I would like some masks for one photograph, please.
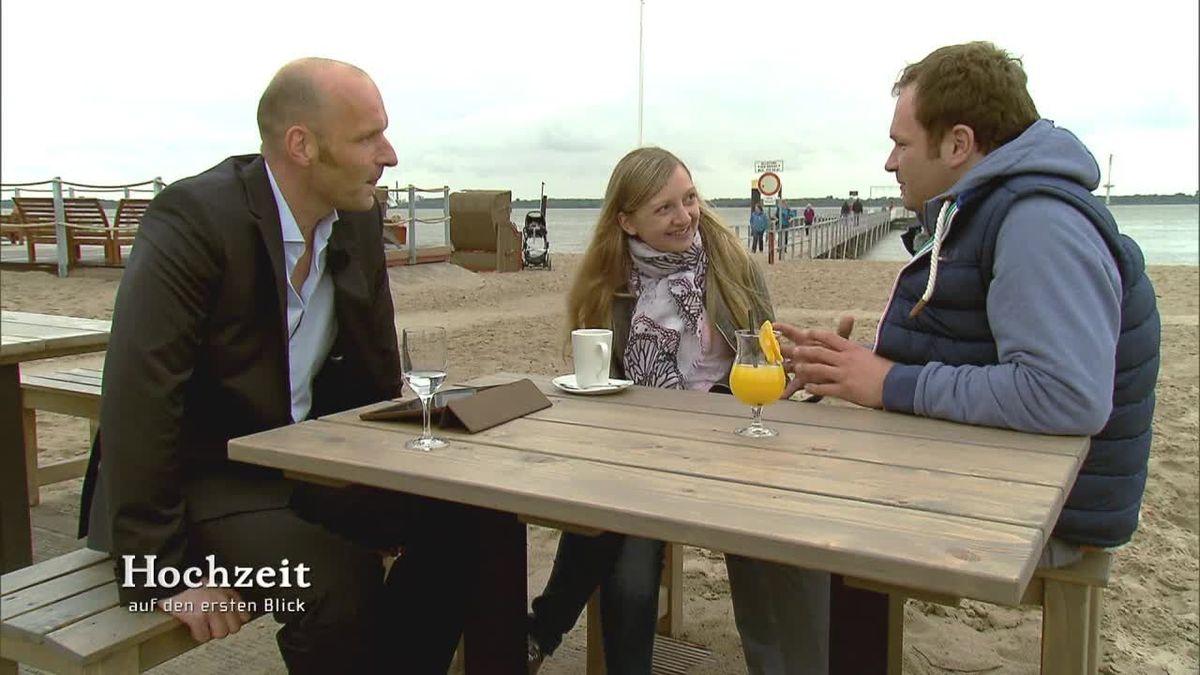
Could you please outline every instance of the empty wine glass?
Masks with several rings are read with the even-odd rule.
[[[761,421],[762,407],[778,400],[786,385],[786,379],[781,359],[775,360],[764,353],[757,330],[737,330],[736,334],[737,342],[737,354],[730,375],[730,390],[736,398],[752,407],[752,420],[749,426],[737,429],[735,434],[755,438],[776,436],[778,432],[763,425]],[[776,340],[780,334],[776,331]]]
[[[447,441],[431,436],[431,400],[446,378],[447,374],[447,344],[445,327],[419,327],[402,330],[401,367],[404,381],[420,399],[423,416],[423,431],[421,436],[406,443],[405,448],[427,451],[447,446]]]

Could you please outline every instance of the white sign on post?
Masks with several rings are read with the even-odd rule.
[[[777,204],[777,196],[762,196],[762,204],[765,206],[773,206]]]
[[[763,161],[756,161],[754,164],[754,172],[760,174],[766,172],[780,172],[784,170],[784,164],[783,160],[767,160]]]

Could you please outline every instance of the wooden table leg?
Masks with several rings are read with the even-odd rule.
[[[464,633],[466,672],[470,675],[523,675],[527,673],[526,656],[527,567],[526,526],[514,514],[499,512],[486,512],[482,517],[486,520],[482,528],[484,559],[481,566],[475,611],[467,618]]]
[[[18,364],[0,365],[0,526],[0,572],[6,573],[30,565],[32,561],[32,546],[28,498],[27,473],[24,444],[19,371]]]
[[[889,672],[889,595],[846,586],[841,575],[833,574],[831,581],[830,614],[830,675],[884,675]]]

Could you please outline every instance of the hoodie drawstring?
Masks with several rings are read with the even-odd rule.
[[[931,298],[936,282],[941,247],[945,233],[957,211],[955,201],[951,199],[944,201],[936,220],[932,246],[929,273],[926,287],[919,301],[910,312],[909,318],[915,318],[924,308]]]

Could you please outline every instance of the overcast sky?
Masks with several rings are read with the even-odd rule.
[[[299,56],[320,55],[352,62],[371,74],[383,94],[400,163],[383,176],[391,184],[511,189],[516,197],[537,196],[541,180],[552,197],[600,196],[614,163],[637,144],[639,0],[424,0],[420,2],[175,2],[5,0],[0,7],[0,177],[6,184],[60,176],[69,181],[99,184],[135,182],[161,176],[169,182],[202,171],[226,156],[258,150],[255,110],[261,91],[280,65]],[[896,194],[894,178],[883,170],[894,100],[889,91],[900,69],[941,45],[985,38],[1023,58],[1039,113],[1080,135],[1104,170],[1112,153],[1114,194],[1194,192],[1198,186],[1198,2],[1191,0],[1098,3],[1090,1],[814,2],[807,0],[645,0],[644,143],[664,146],[689,163],[700,191],[709,198],[748,195],[755,160],[784,160],[783,195]]]

